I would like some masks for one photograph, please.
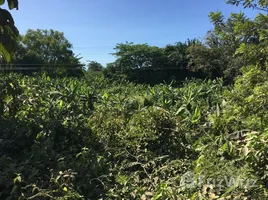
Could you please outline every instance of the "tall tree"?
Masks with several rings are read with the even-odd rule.
[[[174,45],[168,45],[164,48],[164,52],[167,57],[169,67],[181,68],[185,68],[187,65],[187,47],[188,45],[186,43],[178,42]]]
[[[17,51],[15,55],[14,63],[18,66],[20,65],[28,67],[31,66],[37,66],[47,68],[48,71],[54,72],[59,67],[60,67],[66,70],[81,70],[80,59],[76,56],[72,50],[72,44],[64,37],[64,33],[58,31],[52,30],[42,30],[38,29],[36,30],[28,30],[25,35],[21,36],[18,44]]]
[[[194,45],[189,48],[189,52],[190,60],[189,64],[194,68],[209,72],[214,69],[219,72],[219,75],[223,75],[230,81],[240,73],[240,69],[241,67],[249,64],[247,59],[243,59],[242,55],[236,54],[236,52],[242,44],[255,44],[260,42],[260,38],[258,33],[256,31],[256,20],[252,20],[248,18],[242,13],[234,14],[233,12],[231,15],[226,21],[221,12],[213,12],[209,15],[214,27],[214,29],[208,32],[203,45]],[[262,26],[266,26],[264,23]]]
[[[41,30],[39,29],[35,30],[31,30],[31,29],[26,32],[26,34],[22,36],[21,41],[28,53],[35,54],[39,57],[43,59],[45,63],[51,64],[64,63],[69,62],[75,60],[70,60],[70,58],[73,58],[74,54],[72,50],[72,44],[64,37],[64,33],[58,31],[52,30]]]
[[[219,77],[223,76],[223,68],[226,64],[226,60],[222,59],[222,55],[220,49],[210,48],[204,44],[199,43],[201,44],[193,44],[189,46],[187,50],[188,64],[188,69],[193,72],[201,72],[205,74],[205,76],[212,78]]]
[[[255,20],[249,21],[246,23],[242,24],[242,23],[237,24],[236,28],[236,32],[237,36],[244,37],[247,32],[251,32],[250,37],[247,37],[247,40],[244,41],[235,52],[235,57],[239,57],[247,63],[247,65],[258,65],[264,67],[266,65],[267,67],[268,59],[268,15],[260,14],[256,16]]]
[[[128,43],[128,42],[124,44],[123,43],[119,44],[118,43],[114,49],[117,51],[111,55],[113,55],[117,57],[116,63],[117,63],[120,68],[121,72],[135,69],[154,68],[161,67],[164,57],[162,49],[158,47],[154,46],[150,46],[147,44],[140,44]]]

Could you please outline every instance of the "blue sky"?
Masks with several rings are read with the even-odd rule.
[[[97,61],[103,64],[114,61],[114,57],[109,54],[114,51],[113,49],[117,43],[131,42],[138,43],[146,43],[160,47],[180,41],[184,42],[188,38],[197,38],[202,39],[208,30],[212,28],[208,15],[210,11],[222,11],[226,17],[232,12],[237,12],[244,11],[248,17],[254,17],[258,12],[250,9],[245,10],[241,7],[237,7],[226,4],[224,0],[75,0],[20,0],[19,10],[12,11],[16,24],[22,35],[28,29],[53,29],[64,32],[65,36],[73,45],[73,49],[76,54],[81,53],[82,61],[92,60]]]

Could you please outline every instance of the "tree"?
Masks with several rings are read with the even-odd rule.
[[[228,81],[232,81],[234,77],[240,74],[240,68],[247,65],[252,64],[249,60],[244,58],[242,54],[236,53],[242,44],[253,45],[260,44],[261,39],[260,34],[258,31],[261,26],[264,33],[268,23],[262,20],[262,24],[258,22],[258,17],[254,20],[248,18],[242,13],[237,13],[239,14],[232,13],[230,17],[225,21],[224,17],[221,12],[213,12],[209,14],[210,19],[214,26],[214,29],[208,32],[205,39],[205,43],[201,45],[192,45],[189,49],[189,54],[190,60],[189,65],[194,68],[200,70],[204,71],[208,73],[214,70],[218,71],[220,76],[224,76]],[[257,49],[254,50],[257,52]]]
[[[194,44],[189,46],[187,50],[188,54],[187,55],[189,60],[188,63],[188,69],[193,72],[203,72],[207,77],[212,78],[219,77],[223,76],[223,68],[226,64],[226,60],[221,58],[223,57],[222,56],[219,49],[211,48],[208,47],[204,44]]]
[[[116,79],[121,78],[126,78],[131,81],[142,83],[155,84],[162,83],[163,81],[168,82],[175,80],[178,84],[187,77],[190,78],[202,78],[204,77],[202,73],[192,72],[187,68],[188,59],[187,52],[188,46],[194,44],[201,43],[195,39],[194,39],[183,43],[182,42],[178,42],[173,45],[170,44],[163,48],[158,47],[154,46],[150,46],[147,44],[133,44],[133,43],[117,44],[116,49],[115,47],[116,52],[112,54],[117,57],[116,61],[108,64],[106,69],[103,71],[106,76],[111,77]]]
[[[82,71],[82,66],[80,63],[80,58],[77,57],[72,50],[72,44],[64,37],[64,33],[58,31],[52,30],[42,30],[38,29],[36,30],[28,30],[25,35],[21,36],[18,44],[17,45],[17,50],[15,54],[14,64],[17,66],[25,67],[29,68],[29,66],[43,68],[47,71],[54,73],[59,67],[63,70],[66,70],[70,72],[75,70]]]
[[[243,5],[245,9],[246,8],[250,8],[257,9],[263,11],[268,12],[268,1],[266,0],[258,0],[256,4],[256,0],[228,0],[227,3],[238,6],[239,5]]]
[[[5,61],[10,62],[12,58],[14,51],[15,53],[16,40],[19,35],[19,32],[16,27],[14,21],[10,12],[5,9],[0,9],[0,54],[3,58]],[[8,0],[8,5],[10,10],[14,9],[14,8],[18,9],[18,0]],[[0,0],[0,6],[4,4],[6,0]]]
[[[187,47],[188,45],[186,43],[178,42],[174,45],[168,45],[164,48],[164,52],[167,57],[169,67],[182,68],[186,68],[187,64]]]
[[[163,49],[155,46],[150,46],[147,44],[137,44],[126,42],[125,44],[123,43],[117,44],[115,48],[116,52],[111,54],[117,57],[116,61],[107,65],[107,68],[104,73],[111,77],[117,77],[115,78],[122,77],[127,78],[128,80],[145,83],[143,82],[151,83],[153,79],[157,79],[156,71],[166,66],[167,60],[165,55]]]
[[[26,32],[26,34],[22,36],[21,41],[22,45],[24,46],[28,53],[32,54],[36,54],[39,57],[43,59],[45,63],[50,64],[54,64],[70,62],[70,61],[78,63],[78,60],[69,60],[74,57],[74,52],[70,49],[72,48],[72,44],[64,37],[64,33],[58,31],[52,30],[41,30],[39,29],[35,30],[31,30],[31,29]]]
[[[113,55],[117,57],[116,64],[117,62],[118,66],[122,72],[124,72],[130,70],[139,69],[150,68],[154,68],[161,67],[164,57],[162,49],[158,47],[154,46],[150,46],[147,44],[140,44],[128,43],[128,42],[124,44],[123,43],[119,44],[118,43],[114,49],[117,51],[111,55]]]
[[[99,63],[95,61],[90,61],[87,66],[88,67],[88,71],[94,71],[92,72],[101,71],[103,70],[103,66]]]
[[[237,36],[244,37],[245,33],[250,32],[251,32],[251,35],[247,40],[240,44],[239,48],[236,51],[234,56],[239,57],[245,61],[248,64],[244,66],[251,65],[253,65],[262,67],[263,69],[267,69],[267,65],[268,59],[268,15],[260,14],[252,21],[248,21],[248,23],[241,24],[237,24],[236,28],[236,32]]]

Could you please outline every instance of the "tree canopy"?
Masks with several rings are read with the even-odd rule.
[[[90,61],[87,66],[88,67],[88,71],[93,72],[98,72],[102,71],[104,67],[103,68],[102,64],[95,61]]]
[[[242,13],[233,13],[226,20],[221,12],[211,12],[209,16],[211,21],[214,25],[214,29],[209,31],[206,36],[204,44],[193,45],[189,47],[190,67],[207,72],[212,72],[214,71],[220,75],[231,81],[235,77],[240,74],[240,68],[247,65],[254,63],[254,61],[266,60],[267,51],[257,51],[261,46],[266,48],[267,34],[267,15],[260,14],[254,19],[249,19]],[[240,51],[248,49],[251,53],[246,56]]]
[[[65,38],[64,33],[58,31],[52,30],[39,30],[41,29],[33,30],[29,29],[25,35],[20,36],[19,41],[17,44],[17,50],[15,53],[13,64],[14,63],[16,67],[24,68],[22,67],[33,68],[42,68],[53,73],[60,67],[65,70],[80,70],[81,72],[82,67],[80,62],[80,58],[76,56],[72,50],[72,44]]]

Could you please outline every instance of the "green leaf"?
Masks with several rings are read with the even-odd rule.
[[[77,154],[76,157],[77,158],[81,156],[83,154],[81,152]]]
[[[198,122],[201,116],[200,109],[197,107],[196,106],[194,113],[194,114],[192,118],[192,122],[194,123]]]
[[[18,186],[16,185],[14,185],[12,189],[11,194],[12,194],[17,190]]]
[[[11,61],[11,55],[3,45],[3,44],[0,43],[0,53],[8,63],[9,62]]]
[[[38,133],[36,137],[36,139],[38,139],[42,137],[44,135],[42,133]]]
[[[8,0],[8,5],[10,10],[11,8],[11,10],[15,8],[18,9],[18,0]]]
[[[22,176],[18,175],[17,176],[14,180],[14,184],[16,184],[21,183],[22,179],[21,181],[21,177]]]
[[[183,111],[185,110],[185,106],[184,105],[180,107],[176,113],[176,115],[178,115]]]
[[[5,2],[5,0],[0,0],[0,5],[3,5]]]
[[[249,150],[246,144],[242,149],[241,153],[242,153],[243,156],[247,156],[249,152]]]
[[[223,144],[225,145],[222,146],[222,151],[226,151],[228,147],[228,143],[227,142]]]
[[[228,196],[226,195],[232,192],[236,187],[237,186],[233,185],[227,189],[224,194],[221,195],[221,198],[224,197]]]
[[[106,100],[107,101],[109,97],[109,94],[108,93],[104,93],[103,97],[105,101]]]
[[[127,180],[128,182],[128,177],[124,175],[117,175],[116,178],[116,182],[122,185],[126,184]]]
[[[63,106],[63,102],[64,104],[63,100],[59,100],[59,108],[62,108]]]
[[[220,115],[220,108],[218,103],[216,106],[216,114],[218,118]]]
[[[10,25],[14,25],[14,20],[12,16],[8,10],[4,9],[0,9],[1,24],[2,26],[4,25],[8,25],[6,24]]]
[[[237,50],[236,49],[235,55],[244,53],[244,52],[246,48],[246,44],[244,43],[243,42]]]
[[[163,192],[160,193],[153,197],[155,198],[152,199],[156,200],[162,197],[163,196],[162,193]]]

